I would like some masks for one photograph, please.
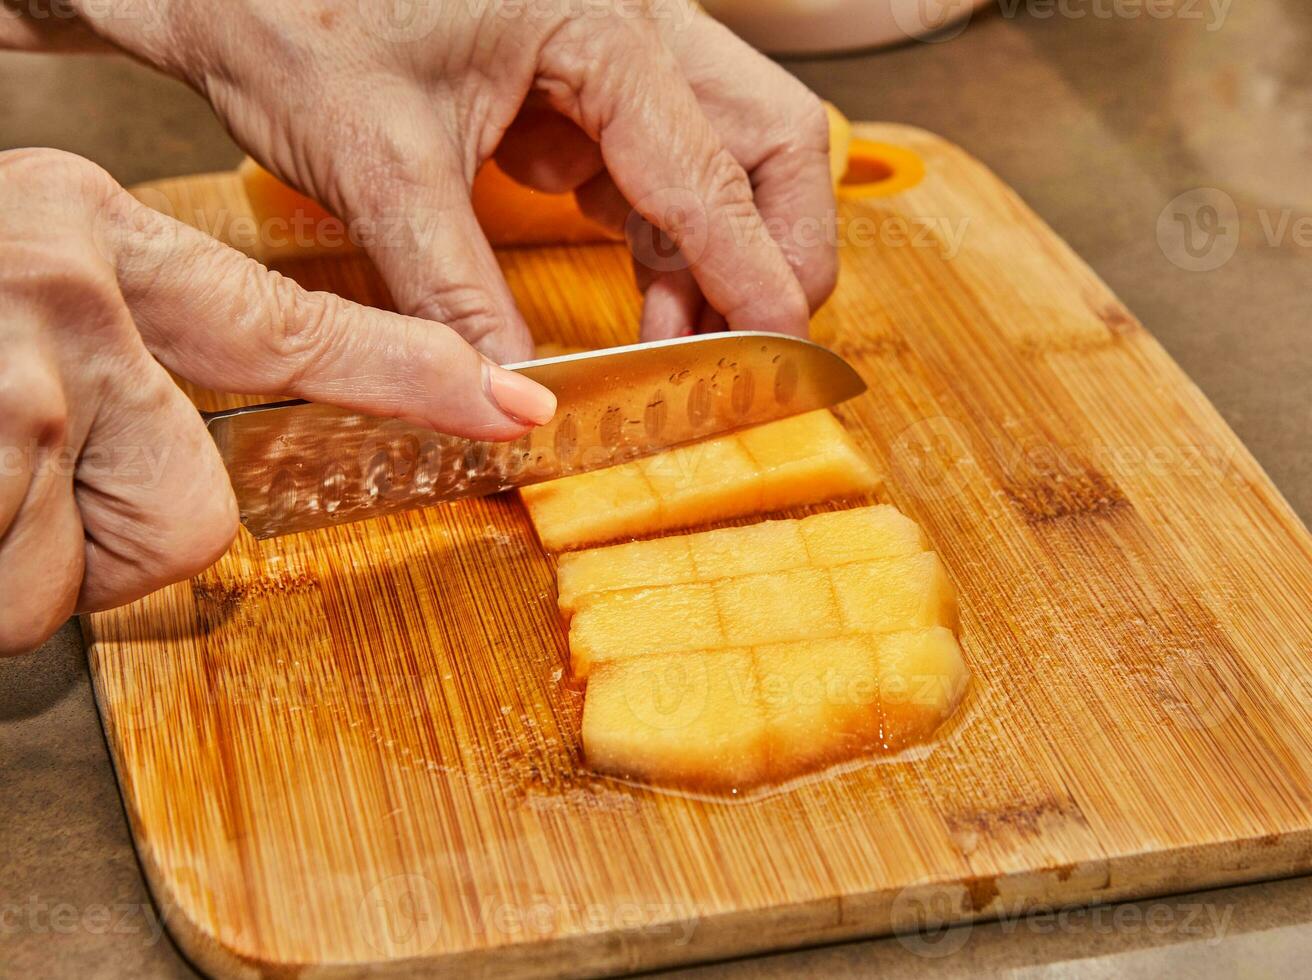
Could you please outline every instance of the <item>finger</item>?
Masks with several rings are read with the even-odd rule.
[[[588,181],[604,169],[600,148],[573,122],[551,109],[529,107],[522,110],[503,136],[495,154],[495,159],[504,172],[519,183],[547,193],[563,193],[571,191]]]
[[[833,234],[835,202],[829,159],[828,119],[820,100],[780,66],[762,56],[721,24],[700,13],[684,30],[667,30],[665,36],[709,120],[726,147],[750,174],[757,206],[803,288],[812,312],[833,292],[839,268]]]
[[[683,254],[704,295],[735,329],[760,329],[805,335],[810,307],[783,254],[767,234],[746,173],[718,139],[676,63],[645,22],[635,19],[607,21],[604,43],[592,36],[593,25],[575,21],[555,34],[544,51],[539,83],[556,109],[569,116],[599,143],[609,174],[640,216],[668,233]]]
[[[645,289],[641,325],[641,338],[645,341],[666,339],[689,335],[699,321],[704,309],[709,309],[694,278],[688,270],[678,270],[654,276]]]
[[[238,528],[238,511],[222,461],[196,409],[142,346],[122,368],[132,383],[121,386],[98,414],[79,460],[75,494],[85,533],[84,575],[77,605],[80,612],[96,611],[128,603],[170,583],[192,577],[211,565],[227,550]]]
[[[292,282],[198,232],[139,206],[129,198],[124,207],[134,206],[131,247],[119,245],[117,267],[120,287],[147,346],[166,367],[204,386],[247,393],[296,396],[372,414],[405,418],[447,433],[488,440],[511,440],[554,415],[555,399],[551,392],[521,376],[497,367],[444,325],[356,305],[331,294],[305,291]]]
[[[575,189],[575,198],[582,213],[589,219],[616,234],[627,234],[626,225],[633,209],[607,172],[603,170]]]
[[[352,219],[364,219],[377,230],[365,248],[385,280],[400,312],[443,323],[499,364],[531,358],[533,349],[532,335],[518,310],[471,204],[472,167],[467,175],[462,151],[440,138],[414,146],[382,166],[346,165],[341,183],[342,207]]]
[[[82,574],[82,529],[72,495],[73,454],[66,451],[67,407],[54,372],[42,359],[24,356],[16,343],[0,363],[0,476],[0,596],[4,596],[0,627],[0,656],[24,653],[39,647],[73,612]]]

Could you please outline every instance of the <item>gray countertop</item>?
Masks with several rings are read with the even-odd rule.
[[[1306,521],[1312,517],[1312,292],[1306,288],[1312,263],[1312,7],[1303,0],[1021,0],[993,5],[957,38],[879,53],[788,62],[790,69],[853,118],[903,121],[943,133],[992,166],[1102,275],[1210,397]],[[71,623],[39,653],[0,664],[0,976],[191,976],[191,970],[160,931],[137,864],[93,703],[79,633]],[[1176,898],[963,927],[936,938],[891,938],[683,970],[753,977],[818,972],[834,976],[886,974],[1110,976],[1285,976],[1301,971],[1312,956],[1312,879],[1295,879]],[[48,144],[81,153],[104,165],[123,183],[227,167],[241,156],[195,95],[124,60],[0,54],[0,148]],[[1187,253],[1172,230],[1176,213],[1197,217],[1210,205],[1226,220],[1220,236]]]

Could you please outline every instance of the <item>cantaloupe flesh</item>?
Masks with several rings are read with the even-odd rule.
[[[875,644],[869,637],[849,636],[761,646],[754,650],[759,686],[767,722],[767,767],[772,778],[781,779],[861,755],[881,745],[877,657]]]
[[[920,526],[890,505],[876,505],[845,511],[828,512],[797,519],[765,521],[755,524],[633,542],[561,554],[558,566],[559,606],[566,615],[572,614],[584,596],[599,592],[648,586],[680,584],[807,567],[828,567],[853,561],[898,557],[926,551],[928,543]]]
[[[666,451],[648,458],[521,488],[520,493],[544,547],[557,552],[629,537],[640,537],[788,506],[799,506],[839,497],[874,493],[882,480],[831,413],[821,410]],[[631,516],[606,512],[616,481],[623,481],[646,500],[641,482],[658,502],[653,517],[651,508],[633,510]],[[777,440],[779,444],[768,451],[764,448]]]
[[[582,736],[588,765],[602,773],[690,789],[722,791],[753,786],[767,778],[766,719],[758,692],[750,651],[719,651],[706,655],[661,655],[602,666],[590,679],[583,711]]]
[[[573,483],[583,476],[547,482],[521,488],[520,492],[543,543],[549,549],[558,550],[574,542],[615,539],[638,536],[646,529],[660,524],[660,503],[642,471],[630,463],[586,473],[586,484]]]
[[[958,623],[956,591],[936,553],[926,552],[917,555],[880,561],[848,563],[828,570],[841,621],[851,631],[881,633],[926,628],[940,625],[955,629]]]
[[[802,414],[738,432],[738,439],[761,475],[761,510],[778,510],[822,499],[841,498],[868,492],[880,482],[876,473],[832,413],[826,411]],[[823,488],[823,497],[816,498],[816,487]]]
[[[956,623],[955,591],[935,553],[927,552],[898,558],[852,563],[832,568],[808,568],[696,583],[593,593],[582,598],[568,633],[574,675],[585,678],[601,663],[656,654],[824,638],[848,634],[904,631]]]
[[[745,790],[766,781],[781,781],[874,751],[895,751],[928,740],[957,707],[969,680],[954,634],[941,626],[930,629],[871,636],[848,636],[742,648],[670,654],[613,662],[599,667],[589,682],[581,729],[587,763],[600,772],[688,789]]]
[[[926,741],[954,711],[964,695],[969,677],[956,637],[951,630],[941,626],[917,632],[886,634],[875,638],[880,710],[880,747],[888,751],[896,751],[910,745]]]

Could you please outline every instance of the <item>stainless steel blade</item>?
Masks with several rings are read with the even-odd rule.
[[[256,538],[265,538],[503,490],[611,465],[718,434],[835,404],[866,390],[863,380],[841,357],[816,344],[782,335],[754,331],[711,334],[554,357],[506,366],[539,382],[557,394],[557,417],[513,443],[486,443],[447,435],[397,419],[375,418],[316,403],[286,402],[208,414],[206,422],[227,467],[245,525]]]

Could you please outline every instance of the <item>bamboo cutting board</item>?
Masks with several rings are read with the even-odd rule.
[[[871,124],[857,135],[886,142],[896,172],[920,159],[925,174],[857,191],[842,206],[842,283],[815,328],[862,371],[872,390],[838,413],[888,474],[888,499],[924,525],[959,586],[973,689],[958,722],[932,751],[835,772],[759,799],[721,802],[665,794],[591,777],[579,756],[580,692],[565,678],[565,635],[555,613],[554,574],[513,494],[258,544],[245,536],[205,575],[86,621],[91,671],[140,858],[175,938],[198,965],[219,975],[355,975],[371,969],[485,976],[610,973],[886,932],[923,923],[1015,914],[1035,904],[1073,904],[1169,892],[1312,870],[1312,538],[1196,388],[1092,272],[993,175],[958,149],[917,129]],[[593,345],[632,341],[639,305],[621,249],[597,246],[505,252],[503,268],[539,339]],[[379,283],[358,260],[331,258],[289,269],[304,282],[381,303]],[[232,180],[161,185],[174,210],[242,206]],[[203,408],[230,403],[201,393]]]

